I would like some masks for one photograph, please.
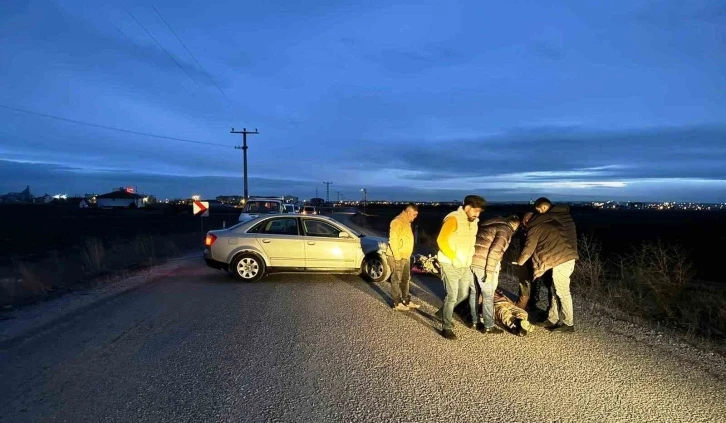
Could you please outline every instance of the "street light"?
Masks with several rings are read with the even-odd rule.
[[[365,188],[363,188],[359,190],[363,193],[363,203],[364,215],[366,212],[366,207],[367,193],[367,189]]]

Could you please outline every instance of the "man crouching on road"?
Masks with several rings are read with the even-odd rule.
[[[473,274],[470,270],[478,228],[478,218],[486,203],[483,197],[473,195],[465,196],[464,205],[446,216],[437,239],[439,249],[437,258],[441,266],[441,274],[446,292],[443,306],[436,313],[437,317],[442,317],[442,336],[448,339],[456,339],[453,329],[453,311],[456,305],[460,303],[468,297],[469,289],[473,282]]]
[[[406,311],[410,309],[416,309],[421,306],[410,301],[410,290],[411,268],[410,258],[413,253],[414,245],[414,236],[411,225],[418,215],[418,206],[414,204],[409,203],[404,210],[390,222],[389,245],[389,260],[392,271],[391,280],[391,291],[394,303],[393,308],[398,311]]]
[[[482,310],[484,325],[481,332],[496,334],[504,331],[495,325],[494,316],[494,293],[498,285],[498,280],[501,267],[501,261],[509,245],[513,235],[519,227],[521,221],[517,215],[506,217],[496,217],[486,220],[479,226],[476,238],[475,247],[471,268],[482,295]],[[470,296],[469,301],[474,325],[478,327],[478,315],[475,285],[470,286]]]

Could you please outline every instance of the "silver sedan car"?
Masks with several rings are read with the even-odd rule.
[[[389,278],[391,270],[386,259],[387,239],[364,235],[327,216],[278,214],[258,217],[226,229],[209,231],[205,239],[204,257],[208,266],[230,272],[238,280],[256,282],[269,273],[288,273],[295,272],[339,274],[357,274],[372,282],[382,282]]]

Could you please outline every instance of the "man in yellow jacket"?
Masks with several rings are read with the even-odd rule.
[[[418,206],[410,202],[404,210],[390,222],[389,244],[390,248],[389,253],[389,260],[392,271],[391,280],[391,291],[394,303],[394,310],[403,311],[419,308],[419,305],[410,301],[410,295],[409,290],[411,274],[411,269],[410,258],[413,253],[414,245],[414,236],[411,225],[418,215]]]
[[[474,195],[467,195],[464,200],[464,205],[446,216],[437,239],[439,250],[437,257],[442,269],[442,280],[445,286],[446,294],[442,308],[435,314],[442,319],[442,336],[448,339],[456,339],[453,329],[453,311],[456,305],[468,297],[470,287],[473,283],[474,276],[470,268],[475,249],[475,244],[478,227],[479,216],[486,204],[484,198]]]

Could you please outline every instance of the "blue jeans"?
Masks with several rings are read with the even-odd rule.
[[[485,274],[485,269],[479,268],[472,268],[474,278],[478,284],[482,294],[482,310],[484,325],[487,328],[494,326],[494,313],[493,296],[498,284],[500,265],[498,265],[497,270],[493,273]],[[470,292],[469,301],[473,316],[477,316],[475,322],[479,320],[476,305],[476,290],[472,282]]]
[[[461,268],[457,268],[445,263],[441,263],[442,277],[446,292],[443,306],[436,314],[442,316],[442,326],[444,330],[453,330],[453,311],[456,305],[460,303],[466,299],[469,291],[469,288],[473,280],[473,274],[469,267]]]

